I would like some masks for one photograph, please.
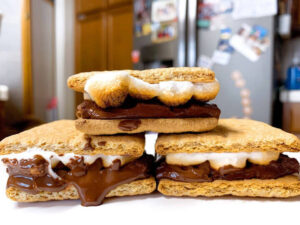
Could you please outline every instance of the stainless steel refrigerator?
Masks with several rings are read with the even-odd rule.
[[[246,117],[270,123],[272,119],[273,71],[273,53],[274,31],[274,16],[268,16],[256,18],[242,19],[234,19],[230,16],[225,15],[222,19],[222,26],[229,27],[233,35],[238,33],[244,23],[250,26],[258,25],[263,27],[267,30],[269,43],[268,48],[260,55],[259,59],[254,62],[250,60],[238,51],[234,51],[230,56],[229,62],[225,65],[214,63],[212,67],[221,85],[221,89],[217,97],[214,101],[222,111],[221,117],[236,117],[241,118]],[[161,67],[199,66],[199,57],[204,56],[212,57],[220,41],[220,28],[214,30],[199,28],[197,25],[199,2],[196,0],[177,0],[176,4],[177,16],[176,20],[177,30],[176,38],[168,41],[158,42],[154,42],[151,34],[139,36],[135,35],[134,42],[134,52],[139,55],[134,64],[134,69],[141,69]],[[135,20],[140,12],[135,11]],[[152,9],[150,5],[148,9],[150,15]],[[156,0],[160,2],[165,0]]]

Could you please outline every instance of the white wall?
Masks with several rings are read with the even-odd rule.
[[[54,39],[55,35],[54,33],[55,29],[54,24],[54,8],[53,4],[49,1],[45,0],[31,0],[31,26],[32,34],[31,32],[32,44],[32,65],[33,87],[34,109],[34,113],[35,117],[43,121],[47,122],[47,116],[46,109],[47,105],[54,96],[55,98],[55,58]]]
[[[46,106],[53,97],[58,97],[58,118],[74,119],[74,92],[68,89],[66,82],[67,78],[74,73],[74,1],[68,0],[63,0],[55,1],[55,5],[48,0],[31,0],[31,22],[32,67],[33,85],[34,113],[35,117],[46,122],[47,118]],[[0,0],[0,11],[3,15],[2,23],[0,33],[0,84],[8,85],[10,89],[10,100],[7,105],[7,113],[12,122],[21,119],[23,104],[22,56],[21,55],[21,14],[22,0]]]
[[[0,11],[3,15],[0,33],[0,84],[8,85],[10,90],[10,97],[9,101],[6,105],[6,110],[7,118],[9,118],[9,122],[13,122],[19,119],[22,111],[23,103],[23,86],[22,75],[21,52],[21,6],[22,0],[0,0]]]
[[[32,52],[34,99],[34,111],[36,117],[44,121],[48,122],[46,110],[47,105],[53,97],[57,97],[58,101],[58,119],[74,119],[74,92],[67,87],[67,78],[74,73],[74,1],[66,0],[55,1],[55,5],[48,0],[31,0],[32,8]]]
[[[55,1],[55,34],[56,64],[56,93],[58,100],[58,119],[74,119],[75,114],[74,112],[75,106],[74,108],[75,101],[74,92],[68,88],[66,83],[69,76],[74,73],[74,38],[75,34],[74,27],[74,20],[75,16],[74,11],[74,1],[66,0],[62,0],[58,1]]]

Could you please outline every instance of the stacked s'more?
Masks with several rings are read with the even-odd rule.
[[[68,80],[68,86],[72,89],[83,94],[84,100],[78,105],[76,113],[78,118],[75,123],[76,129],[84,133],[90,137],[95,137],[101,135],[111,135],[111,137],[122,134],[128,139],[141,135],[145,132],[172,133],[193,132],[201,132],[213,130],[217,126],[220,113],[219,108],[214,104],[209,104],[208,101],[214,99],[219,91],[219,83],[215,78],[215,74],[210,70],[202,68],[166,68],[164,69],[155,69],[139,71],[132,70],[110,71],[81,73],[76,75],[71,76]]]
[[[156,152],[163,157],[159,161],[156,170],[156,177],[159,182],[158,187],[158,191],[165,195],[176,196],[221,196],[226,195],[260,197],[273,197],[284,198],[300,195],[299,164],[297,160],[288,156],[286,152],[300,152],[300,140],[295,136],[261,122],[243,119],[220,119],[218,126],[211,132],[196,134],[165,134],[159,135],[156,145]]]
[[[106,197],[145,194],[153,192],[156,188],[156,182],[154,178],[154,157],[144,152],[145,140],[143,132],[148,131],[168,133],[208,131],[216,127],[220,113],[218,106],[206,103],[215,97],[219,90],[219,83],[215,80],[214,73],[210,70],[198,68],[173,68],[139,71],[117,71],[84,73],[72,76],[68,80],[69,87],[84,94],[84,100],[78,107],[77,111],[78,121],[58,121],[40,126],[16,135],[7,138],[0,142],[0,154],[5,155],[2,160],[6,166],[9,176],[7,184],[7,196],[15,201],[24,202],[73,199],[81,199],[82,205],[87,206],[100,205]]]
[[[74,90],[84,94],[84,101],[78,106],[77,111],[78,120],[76,122],[76,128],[81,131],[87,134],[92,135],[115,134],[120,133],[138,133],[149,131],[163,133],[200,132],[211,130],[217,126],[220,111],[216,105],[207,103],[210,100],[214,99],[219,91],[219,84],[213,71],[203,68],[164,68],[139,71],[128,70],[118,71],[81,73],[77,75],[71,76],[68,80],[68,86]]]
[[[153,192],[156,188],[156,183],[153,176],[153,156],[144,154],[144,138],[142,135],[128,136],[124,135],[106,136],[87,136],[83,133],[75,129],[74,121],[68,120],[62,120],[40,126],[13,136],[7,138],[0,142],[0,154],[5,156],[1,159],[7,167],[8,177],[6,194],[11,199],[20,202],[30,202],[56,200],[76,199],[80,198],[83,206],[93,206],[101,204],[106,197],[147,194]]]

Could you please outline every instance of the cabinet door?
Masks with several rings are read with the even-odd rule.
[[[84,12],[97,10],[101,9],[105,9],[107,6],[107,0],[76,0],[76,13],[82,13]]]
[[[76,72],[83,72],[99,70],[103,70],[107,69],[107,39],[106,16],[106,12],[91,14],[84,17],[80,17],[77,19],[76,26]]]
[[[108,0],[108,6],[111,7],[115,7],[119,5],[128,4],[133,3],[133,0]]]
[[[132,5],[128,5],[130,6],[126,6],[119,8],[113,9],[108,11],[108,54],[108,69],[112,70],[115,69],[131,69],[132,67],[131,57],[133,34],[133,9]]]

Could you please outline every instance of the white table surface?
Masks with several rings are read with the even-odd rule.
[[[16,203],[6,198],[5,193],[5,188],[7,176],[4,167],[0,165],[0,225],[4,224],[33,225],[38,224],[42,225],[47,224],[55,225],[66,224],[100,224],[162,224],[166,225],[191,223],[200,225],[215,224],[260,224],[285,224],[300,224],[300,197],[283,200],[275,199],[247,198],[226,197],[216,198],[185,198],[165,197],[157,193],[149,195],[108,199],[100,207],[82,207],[79,201],[57,201],[37,203]]]

